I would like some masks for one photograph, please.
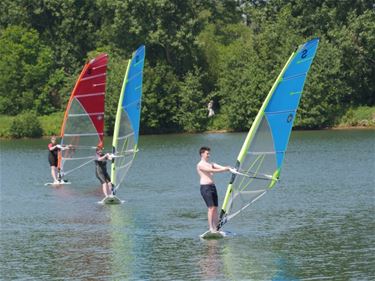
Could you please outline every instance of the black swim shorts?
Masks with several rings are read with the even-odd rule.
[[[107,183],[111,181],[110,177],[106,170],[104,170],[97,166],[96,169],[96,176],[99,180],[101,183],[102,184]]]
[[[208,208],[209,207],[217,207],[218,205],[218,197],[216,187],[214,184],[209,184],[205,185],[201,185],[200,187],[200,191],[203,198]]]
[[[57,167],[58,165],[58,160],[57,156],[52,155],[54,154],[49,153],[48,159],[50,166],[52,166]]]

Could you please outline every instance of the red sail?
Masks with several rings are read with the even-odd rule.
[[[65,174],[77,169],[92,161],[95,155],[95,147],[100,144],[103,145],[104,129],[104,107],[106,83],[106,77],[108,58],[108,54],[101,54],[86,64],[83,69],[79,77],[71,94],[64,117],[63,123],[61,129],[61,142],[63,149],[59,156],[59,167],[63,170]]]

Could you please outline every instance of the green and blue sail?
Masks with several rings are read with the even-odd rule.
[[[278,180],[288,143],[296,113],[301,97],[306,77],[316,53],[319,42],[318,38],[307,42],[299,47],[290,57],[273,85],[255,119],[237,158],[236,167],[238,174],[233,174],[227,189],[220,215],[219,229],[230,219],[239,213],[266,193],[268,189],[273,187]]]
[[[145,46],[142,45],[134,52],[132,58],[129,60],[120,95],[117,111],[112,146],[112,153],[116,156],[112,162],[111,169],[111,179],[116,190],[124,179],[126,174],[130,167],[137,151],[139,133],[141,109],[142,89],[143,73],[145,54]]]

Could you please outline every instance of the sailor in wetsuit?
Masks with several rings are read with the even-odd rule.
[[[112,194],[112,185],[110,177],[107,171],[107,160],[112,160],[112,156],[108,153],[104,154],[102,151],[102,146],[98,145],[96,151],[96,158],[95,162],[96,176],[102,184],[102,188],[103,192],[106,197]]]
[[[197,165],[197,171],[200,178],[200,191],[203,198],[208,208],[208,223],[210,231],[213,233],[217,232],[218,218],[217,210],[218,204],[218,197],[216,187],[214,183],[213,177],[213,173],[223,172],[231,170],[229,166],[224,167],[215,163],[209,163],[210,151],[210,147],[201,147],[199,152],[201,157],[201,161]]]
[[[54,136],[51,137],[51,141],[48,145],[48,151],[49,149],[48,158],[51,169],[51,174],[54,181],[53,183],[55,184],[59,184],[58,177],[57,179],[58,171],[57,167],[58,165],[58,151],[61,150],[61,146],[58,144],[56,144],[56,137]]]

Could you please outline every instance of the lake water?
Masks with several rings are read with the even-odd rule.
[[[102,199],[100,184],[94,176],[94,164],[69,177],[73,184],[62,187],[46,187],[43,183],[51,181],[47,153],[48,140],[1,140],[1,193],[0,280],[375,280],[375,225],[374,221],[375,197],[375,131],[365,130],[341,131],[293,131],[280,180],[277,186],[239,216],[226,225],[225,229],[234,232],[236,236],[219,240],[203,241],[198,236],[207,229],[206,208],[199,191],[199,181],[195,171],[200,145],[211,146],[211,160],[221,164],[233,165],[245,136],[243,133],[219,134],[141,136],[139,152],[125,182],[118,191],[118,196],[127,201],[121,205],[104,206],[95,203]],[[215,177],[219,193],[219,202],[222,202],[229,175],[221,174]]]

